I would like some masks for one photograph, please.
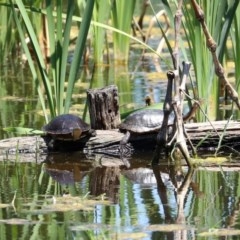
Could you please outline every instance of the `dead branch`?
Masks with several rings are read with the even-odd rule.
[[[184,131],[183,116],[183,105],[184,95],[181,89],[185,89],[186,78],[189,73],[190,63],[183,64],[183,73],[182,80],[180,76],[179,63],[179,43],[181,23],[182,13],[182,0],[178,0],[178,8],[174,19],[175,35],[175,42],[174,49],[172,54],[173,64],[175,70],[167,73],[168,79],[168,83],[166,96],[164,104],[164,116],[162,126],[157,137],[157,141],[158,145],[155,152],[154,157],[152,162],[155,164],[160,153],[160,148],[164,146],[164,147],[168,146],[174,142],[172,141],[176,141],[176,147],[180,150],[188,165],[190,167],[192,166],[185,138],[186,132]],[[174,129],[174,133],[171,140],[167,145],[167,127],[169,115],[171,112],[173,108],[175,114]],[[174,99],[172,102],[172,85],[174,81]]]
[[[158,147],[165,147],[167,143],[168,133],[168,123],[169,115],[171,114],[172,110],[172,89],[174,77],[174,73],[172,71],[168,71],[167,73],[168,81],[167,90],[165,99],[164,103],[163,108],[164,115],[162,125],[159,132],[157,136],[157,139]]]
[[[183,101],[185,96],[181,90],[181,89],[185,89],[187,74],[188,76],[191,64],[189,63],[183,64],[183,73],[182,78],[180,78],[179,65],[179,42],[181,25],[182,11],[182,0],[178,0],[178,8],[174,19],[175,35],[175,44],[173,53],[174,73],[175,92],[174,97],[174,101],[172,106],[175,114],[175,132],[174,138],[170,141],[172,142],[176,137],[176,145],[181,152],[187,163],[190,168],[192,166],[185,138],[184,133],[186,134],[184,130],[183,115]]]

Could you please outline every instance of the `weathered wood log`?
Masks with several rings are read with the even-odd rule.
[[[118,91],[117,86],[113,85],[104,88],[98,89],[91,89],[87,90],[87,97],[89,108],[90,117],[91,123],[91,128],[96,129],[102,129],[106,130],[111,129],[115,129],[119,127],[120,121],[119,102]]]
[[[200,147],[204,149],[204,148],[208,149],[208,150],[217,148],[220,140],[221,140],[221,144],[219,144],[223,147],[227,147],[232,148],[236,150],[240,150],[240,122],[238,121],[213,121],[213,122],[191,123],[185,124],[185,128],[188,135],[189,135],[190,139],[194,145],[196,145],[201,141]]]
[[[0,140],[0,161],[6,161],[25,162],[41,162],[45,160],[45,154],[47,150],[47,147],[42,137],[38,136],[26,136],[22,137],[17,137],[6,139]]]

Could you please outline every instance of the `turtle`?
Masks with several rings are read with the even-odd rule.
[[[129,140],[131,136],[136,136],[135,140],[141,140],[140,135],[147,134],[157,133],[160,129],[162,125],[164,115],[164,111],[159,109],[144,108],[146,109],[142,109],[135,111],[126,117],[126,119],[120,124],[119,129],[122,132],[126,132],[125,136],[121,140],[120,144],[126,144]],[[188,113],[183,116],[183,121],[185,122],[190,120],[193,119],[197,109],[199,108],[199,102],[195,101],[191,108],[190,108]],[[175,115],[172,110],[169,116],[168,121],[168,125],[169,127],[174,124]],[[152,136],[149,138],[152,139]],[[146,137],[143,138],[146,139]],[[171,130],[173,129],[168,129]]]
[[[122,132],[126,133],[122,140],[121,139],[121,144],[126,144],[131,136],[137,136],[136,139],[139,138],[140,140],[140,135],[147,134],[157,133],[161,127],[164,115],[164,114],[163,110],[157,109],[142,109],[136,111],[132,113],[120,124],[119,128],[120,132]],[[172,125],[174,121],[174,115],[172,112],[169,116],[169,120],[168,125]]]
[[[91,129],[90,125],[86,123],[79,117],[75,115],[71,114],[63,114],[56,117],[47,124],[48,125],[43,126],[43,131],[46,132],[45,140],[49,149],[52,149],[57,150],[56,148],[66,147],[68,145],[72,147],[76,145],[76,148],[78,144],[72,144],[75,142],[86,142],[88,138],[92,136],[96,136],[96,134],[95,130]],[[57,143],[58,143],[58,147],[57,147]]]

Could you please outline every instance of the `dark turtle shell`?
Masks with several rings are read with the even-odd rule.
[[[65,140],[77,140],[85,136],[93,134],[92,133],[90,126],[81,119],[81,118],[71,114],[64,114],[56,117],[49,123],[43,127],[43,130],[49,135],[56,139]]]
[[[121,132],[128,131],[134,133],[142,134],[157,131],[159,130],[162,124],[164,114],[162,110],[156,109],[143,109],[132,113],[120,124],[119,128]],[[173,124],[174,116],[172,113],[169,117],[169,125]]]

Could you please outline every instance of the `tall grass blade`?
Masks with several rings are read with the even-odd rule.
[[[240,46],[239,42],[240,36],[240,6],[239,4],[236,10],[236,14],[234,15],[234,19],[233,24],[231,28],[230,34],[231,38],[232,46],[233,60],[235,64],[235,83],[236,89],[239,93],[240,89],[240,50]],[[239,118],[239,114],[238,112],[238,116]]]
[[[49,41],[49,50],[51,67],[53,83],[54,88],[53,89],[55,98],[57,95],[57,90],[58,86],[57,77],[57,68],[56,63],[57,59],[55,41],[55,21],[52,13],[53,13],[54,10],[52,5],[52,1],[50,0],[46,0],[46,13],[48,33],[48,37],[45,41]],[[56,109],[59,110],[57,105],[56,103],[56,101],[54,105],[58,108]],[[52,100],[55,101],[57,100],[55,99]]]
[[[61,63],[60,74],[59,79],[60,83],[61,83],[59,88],[60,98],[61,108],[61,112],[64,112],[64,94],[63,96],[64,90],[64,85],[66,78],[67,63],[68,57],[68,50],[70,39],[70,34],[72,23],[72,19],[75,7],[74,8],[74,3],[73,5],[70,1],[68,2],[67,15],[63,36],[62,50]]]
[[[153,7],[152,3],[150,0],[150,5],[151,9],[154,14],[155,18],[156,16],[156,21],[158,25],[158,26],[160,29],[163,37],[167,46],[169,53],[172,55],[173,50],[170,44],[170,42],[167,36],[166,35],[162,25],[161,24],[157,18],[157,14]],[[170,15],[169,10],[170,8],[168,4],[166,3],[165,3],[164,7],[165,11],[169,14],[167,16],[169,17],[172,27],[174,23],[173,20],[173,16],[172,12]]]
[[[40,102],[41,102],[42,107],[46,122],[48,122],[48,118],[46,109],[45,104],[44,98],[41,87],[40,86],[39,81],[35,67],[34,62],[32,58],[31,54],[25,41],[25,38],[23,30],[19,19],[18,18],[16,10],[12,4],[12,9],[13,15],[18,31],[21,41],[21,42],[27,58],[28,59],[28,63],[32,73],[34,82],[36,84]]]
[[[56,108],[57,114],[61,114],[64,113],[64,95],[65,91],[64,86],[66,78],[67,61],[68,55],[68,50],[70,38],[70,32],[72,24],[72,18],[75,6],[72,2],[68,2],[66,17],[66,21],[63,29],[63,10],[62,1],[58,0],[56,5],[56,20],[55,22],[54,10],[53,12],[54,7],[52,1],[48,0],[46,2],[47,21],[48,23],[48,32],[50,44],[50,52],[51,68],[53,79],[54,97]]]
[[[12,11],[11,13],[10,9],[6,9],[5,7],[1,6],[0,9],[0,27],[1,31],[0,38],[0,51],[1,59],[4,59],[7,54],[11,52],[14,48],[15,44],[14,43],[14,36],[13,31],[9,31],[9,29],[12,29]]]
[[[60,74],[61,72],[61,68],[66,68],[66,66],[62,65],[62,54],[63,48],[62,50],[63,34],[62,14],[63,11],[62,0],[57,0],[56,3],[57,18],[56,19],[56,32],[55,49],[55,53],[56,57],[55,61],[56,67],[56,84],[55,88],[57,89],[56,100],[56,105],[58,110],[58,114],[64,113],[63,112],[63,100],[64,88],[65,78],[62,83],[61,81]]]
[[[112,13],[112,18],[113,26],[118,29],[129,34],[131,30],[131,26],[135,5],[135,0],[128,1],[122,0],[113,0]],[[119,33],[114,32],[113,36],[114,44],[114,53],[115,59],[120,61],[123,62],[127,62],[128,60],[130,39],[122,35],[117,34]]]
[[[27,30],[28,34],[29,37],[33,46],[33,48],[35,52],[35,56],[39,65],[39,69],[42,79],[46,93],[50,110],[51,116],[55,116],[56,114],[53,101],[53,96],[51,86],[48,77],[47,73],[46,68],[42,54],[37,38],[37,37],[34,30],[23,3],[21,0],[17,0],[15,1],[20,12]]]
[[[217,116],[218,102],[219,94],[219,81],[215,75],[215,71],[212,57],[206,45],[206,41],[204,38],[200,25],[196,19],[192,9],[188,4],[185,4],[183,9],[184,17],[184,27],[186,38],[188,43],[191,60],[193,64],[197,86],[197,94],[199,99],[204,99],[204,107],[206,115],[211,113],[211,118],[215,119]],[[202,0],[198,2],[202,8],[204,12],[205,20],[208,28],[211,34],[218,45],[219,53],[224,55],[226,47],[226,35],[228,35],[229,28],[229,24],[231,24],[231,20],[229,14],[230,12],[233,13],[233,5],[229,6],[227,0],[219,1],[212,1]],[[224,24],[225,16],[229,17],[228,21]],[[202,121],[205,118],[198,116],[198,120]]]
[[[237,14],[235,14],[239,4],[239,1],[231,0],[226,2],[226,6],[222,4],[225,11],[224,14],[224,21],[221,27],[222,29],[219,42],[218,49],[219,49],[218,54],[220,62],[222,63],[224,54],[224,50],[226,49],[226,45],[227,39],[229,36],[229,32],[233,21]],[[226,10],[227,8],[227,12]],[[221,20],[220,18],[219,20]]]
[[[97,63],[103,62],[103,54],[104,50],[106,47],[106,31],[104,28],[100,28],[96,26],[93,25],[93,36],[94,56],[94,61]],[[110,2],[106,2],[105,0],[97,0],[95,3],[93,14],[93,20],[100,23],[107,24],[110,14],[111,6]]]
[[[76,78],[79,71],[79,67],[81,62],[84,50],[85,44],[87,38],[88,32],[90,26],[91,20],[94,4],[94,0],[88,0],[85,8],[80,29],[77,40],[74,54],[72,63],[71,64],[70,72],[68,80],[68,84],[67,88],[64,112],[68,112],[70,107],[71,99]]]

